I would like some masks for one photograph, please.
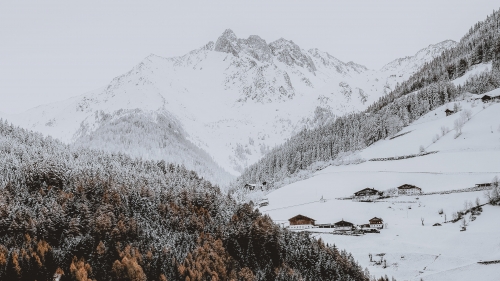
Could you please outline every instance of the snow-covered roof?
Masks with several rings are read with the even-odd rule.
[[[370,221],[371,224],[372,222],[373,221],[378,221],[383,222],[383,219],[376,217],[374,217],[368,221]]]
[[[379,191],[373,188],[366,188],[364,189],[363,189],[357,192],[355,192],[355,195],[362,193],[378,193]]]
[[[496,89],[487,93],[482,94],[478,95],[475,95],[475,99],[480,99],[484,97],[484,96],[488,96],[493,98],[496,97],[500,97],[500,88],[498,89]]]
[[[353,226],[353,223],[348,222],[343,220],[342,220],[338,222],[337,221],[334,225],[337,227],[346,226]]]
[[[306,216],[300,214],[298,215],[297,215],[289,219],[289,221],[296,219],[306,219],[315,221],[315,220]]]

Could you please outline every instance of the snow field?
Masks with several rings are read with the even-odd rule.
[[[481,73],[486,71],[490,71],[492,68],[492,63],[490,62],[488,63],[482,63],[474,66],[469,70],[462,76],[458,78],[453,80],[452,82],[455,86],[462,85],[465,83],[468,78],[474,75],[477,75]]]
[[[311,178],[291,184],[267,194],[269,205],[259,209],[278,223],[286,226],[289,218],[301,214],[315,219],[317,224],[334,223],[342,219],[357,224],[365,224],[373,217],[381,217],[389,226],[378,234],[368,234],[361,236],[331,235],[329,229],[312,229],[313,235],[352,253],[362,266],[368,268],[372,274],[393,276],[398,280],[492,280],[499,280],[500,266],[476,264],[481,260],[500,260],[500,207],[486,205],[481,215],[469,223],[466,231],[460,231],[460,223],[444,223],[444,215],[451,221],[453,213],[464,209],[464,202],[475,202],[477,197],[482,205],[485,201],[484,191],[431,195],[403,196],[386,199],[376,203],[355,202],[335,199],[350,196],[355,192],[367,187],[384,190],[406,184],[416,185],[426,192],[444,191],[472,187],[479,183],[490,182],[495,175],[500,176],[500,132],[496,130],[500,124],[500,103],[483,104],[479,101],[461,101],[462,112],[470,109],[472,117],[462,128],[462,133],[458,138],[454,138],[453,123],[460,116],[460,112],[447,117],[443,111],[447,108],[453,109],[454,103],[450,103],[430,112],[397,134],[412,131],[398,138],[382,140],[360,152],[360,156],[366,159],[416,154],[420,145],[427,147],[427,151],[440,151],[435,154],[393,161],[367,161],[357,165],[331,166],[315,173]],[[387,269],[369,262],[369,254],[386,253]],[[432,139],[442,126],[449,127],[450,131],[433,144]],[[318,202],[322,196],[328,200],[324,203]],[[441,209],[445,211],[442,216],[437,212]],[[431,226],[440,222],[443,226]],[[466,220],[471,219],[467,213]]]

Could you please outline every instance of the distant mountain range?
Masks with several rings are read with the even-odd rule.
[[[406,80],[422,66],[447,49],[454,47],[458,43],[449,40],[424,48],[413,56],[397,59],[389,63],[379,70],[371,70],[353,62],[344,63],[328,53],[317,49],[304,50],[292,41],[281,38],[269,43],[255,34],[246,39],[239,38],[228,28],[215,42],[211,42],[180,57],[166,58],[155,55],[150,55],[128,72],[117,77],[104,87],[67,100],[37,107],[21,114],[4,116],[7,120],[23,127],[44,133],[76,145],[92,147],[114,152],[122,152],[148,159],[159,159],[184,165],[216,183],[225,184],[246,167],[259,159],[271,149],[305,127],[314,127],[341,115],[366,109],[369,105],[393,89],[397,83]]]

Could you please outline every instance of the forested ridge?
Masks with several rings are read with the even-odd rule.
[[[279,227],[268,217],[262,215],[249,204],[238,204],[210,183],[185,168],[160,161],[144,161],[127,156],[65,145],[58,141],[8,124],[0,121],[0,280],[52,280],[55,273],[60,274],[61,280],[302,280],[368,280],[368,273],[363,271],[350,254],[311,238],[307,233],[294,233]]]
[[[483,63],[491,62],[497,71],[500,69],[500,9],[487,16],[486,20],[476,23],[461,39],[456,47],[446,50],[439,56],[424,65],[406,81],[397,86],[394,90],[369,107],[368,112],[376,112],[393,101],[397,98],[441,81],[449,81],[462,76],[471,67]],[[482,83],[485,88],[476,89],[478,83],[472,80],[464,86],[464,91],[471,91],[478,94],[500,87],[500,82],[497,74],[496,76],[483,77]]]
[[[320,161],[328,162],[348,152],[354,152],[370,145],[379,140],[389,137],[428,112],[444,104],[458,99],[466,92],[480,94],[500,87],[500,9],[489,15],[485,20],[474,25],[460,41],[457,46],[446,51],[425,65],[405,82],[398,84],[394,90],[381,98],[373,104],[364,112],[349,114],[310,130],[305,129],[288,139],[285,143],[274,148],[256,163],[248,167],[232,185],[231,192],[244,192],[244,184],[249,183],[259,183],[266,182],[266,188],[271,189],[278,188],[283,184],[284,180]],[[469,77],[464,84],[457,87],[450,81],[463,75],[469,68],[481,63],[492,63],[492,71]]]

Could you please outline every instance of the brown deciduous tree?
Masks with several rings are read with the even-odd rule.
[[[118,280],[131,281],[146,281],[146,276],[140,264],[142,261],[142,256],[138,249],[134,248],[129,245],[127,245],[124,250],[120,252],[120,256],[121,260],[117,260],[113,263],[112,270],[114,274]]]
[[[96,281],[89,277],[92,271],[90,264],[86,263],[84,259],[82,258],[78,259],[76,258],[78,257],[74,256],[72,262],[70,266],[70,272],[72,280],[79,281]]]
[[[186,280],[195,281],[200,281],[209,279],[214,281],[223,280],[228,280],[228,270],[226,266],[229,264],[230,257],[223,246],[221,239],[214,240],[212,237],[202,235],[199,240],[202,241],[203,245],[196,248],[192,254],[188,254],[183,264],[178,267],[179,272]]]

